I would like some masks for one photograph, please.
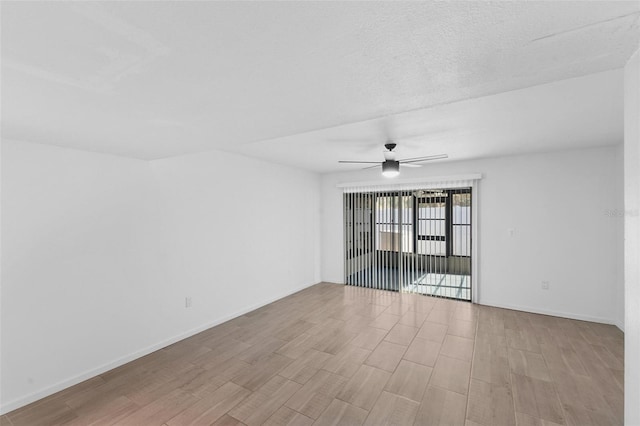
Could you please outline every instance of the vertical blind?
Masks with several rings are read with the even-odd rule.
[[[344,194],[345,283],[349,285],[467,300],[471,300],[472,208],[472,192],[470,186],[451,188],[395,189],[391,187],[349,187]]]

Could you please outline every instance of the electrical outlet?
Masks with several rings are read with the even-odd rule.
[[[192,301],[191,297],[186,297],[185,300],[185,308],[190,308],[192,305]]]
[[[541,286],[542,289],[547,290],[549,289],[549,281],[542,281]]]

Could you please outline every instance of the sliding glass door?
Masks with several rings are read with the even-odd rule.
[[[465,300],[471,300],[471,226],[471,188],[375,192],[353,192],[344,194],[345,270],[345,284],[372,288],[414,293]]]

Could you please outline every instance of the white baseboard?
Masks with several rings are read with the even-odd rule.
[[[485,300],[481,300],[478,304],[507,309],[539,314],[565,318],[614,325],[622,329],[615,319],[604,318],[579,314],[549,310],[541,309],[537,308],[514,305],[493,302]]]
[[[172,337],[117,359],[113,361],[87,371],[75,376],[52,385],[23,397],[17,398],[4,404],[0,408],[0,415],[4,414],[31,403],[106,372],[127,363],[156,351],[208,329],[283,298],[319,283],[311,283],[299,287],[242,309],[232,314],[219,318],[215,320],[191,329]]]

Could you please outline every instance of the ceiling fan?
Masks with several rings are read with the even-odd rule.
[[[365,161],[356,161],[342,160],[338,163],[376,164],[373,166],[363,168],[368,169],[382,166],[382,175],[389,178],[398,176],[400,171],[400,166],[407,167],[421,167],[419,163],[427,161],[448,158],[448,155],[444,154],[420,157],[410,158],[400,160],[396,160],[396,152],[392,151],[396,148],[397,144],[392,142],[389,142],[384,145],[387,150],[383,152],[385,160],[383,162]]]

